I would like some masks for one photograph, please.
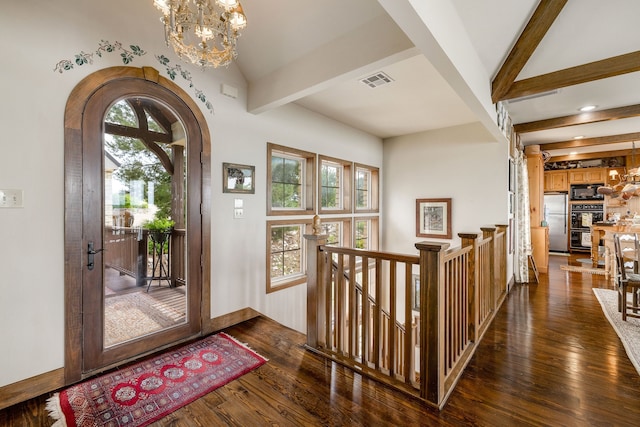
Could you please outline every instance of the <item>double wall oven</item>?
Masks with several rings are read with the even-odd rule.
[[[591,231],[590,226],[598,222],[602,222],[604,214],[603,207],[603,203],[580,203],[572,202],[569,207],[570,229],[570,250],[578,250],[591,251]]]

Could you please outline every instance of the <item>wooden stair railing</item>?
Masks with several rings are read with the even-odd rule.
[[[307,348],[370,377],[415,396],[432,406],[442,409],[507,292],[506,267],[506,225],[482,228],[482,238],[478,232],[458,234],[462,242],[461,248],[450,249],[447,243],[426,242],[416,243],[419,256],[403,255],[326,246],[326,235],[307,235]],[[412,277],[419,270],[420,289],[418,294],[419,304],[414,303]],[[414,304],[419,307],[419,315],[415,316],[412,311]]]
[[[391,349],[383,344],[382,353],[383,366],[388,366],[390,359],[390,352],[394,352],[399,355],[396,358],[395,372],[404,372],[404,358],[405,348],[404,348],[406,329],[404,324],[395,319],[395,334],[396,338]],[[389,339],[391,320],[391,316],[389,312],[383,308],[381,311],[382,319],[382,325],[381,329],[383,334],[381,341],[383,343],[388,343]],[[347,282],[353,280],[356,292],[356,300],[362,298],[363,293],[362,286],[355,277],[353,279],[349,270],[343,269],[343,276]],[[417,328],[417,324],[412,319],[411,328],[410,342],[411,352],[416,347],[417,339],[415,332]],[[369,309],[369,313],[373,313],[373,309],[376,304],[375,298],[369,293],[367,302]],[[338,265],[333,259],[331,263],[334,272],[338,270]],[[373,316],[369,317],[370,331],[373,326]],[[361,272],[361,268],[357,267],[357,271]],[[374,350],[370,347],[369,352]],[[358,316],[362,316],[361,312]],[[348,329],[348,324],[345,328]]]

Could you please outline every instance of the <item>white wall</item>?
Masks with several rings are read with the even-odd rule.
[[[479,232],[482,225],[508,224],[508,148],[506,144],[496,142],[479,123],[464,125],[384,140],[384,157],[383,168],[385,172],[383,208],[385,213],[383,218],[382,237],[385,249],[392,252],[417,253],[414,244],[419,241],[429,240],[450,242],[452,247],[459,246],[458,232]],[[452,240],[417,238],[415,228],[416,198],[452,198]]]
[[[493,141],[481,125],[469,125],[383,141],[293,105],[256,116],[246,113],[246,82],[234,64],[222,69],[203,71],[180,62],[164,43],[158,13],[150,1],[113,0],[108,2],[73,0],[26,0],[4,3],[0,19],[0,54],[3,58],[0,80],[2,131],[0,142],[0,188],[24,189],[24,208],[0,210],[0,367],[0,387],[62,367],[64,362],[64,108],[71,90],[86,76],[104,67],[123,65],[118,51],[93,57],[93,62],[59,73],[53,69],[61,59],[73,60],[76,53],[96,51],[101,40],[142,47],[147,55],[135,57],[130,67],[152,66],[168,76],[154,55],[164,55],[190,72],[194,86],[212,101],[216,114],[212,114],[197,100],[209,125],[212,149],[212,240],[211,255],[212,317],[217,317],[249,306],[290,327],[304,331],[306,288],[302,285],[266,295],[266,142],[271,142],[321,154],[381,167],[382,248],[393,252],[415,253],[415,220],[415,198],[453,197],[453,233],[477,231],[481,225],[507,222],[507,147]],[[256,194],[247,196],[222,193],[222,162],[249,164],[256,166]],[[233,199],[243,198],[245,215],[242,219],[233,219]],[[221,82],[239,88],[237,100],[220,94]],[[174,81],[194,98],[194,89],[179,75]]]
[[[52,71],[59,60],[73,58],[78,52],[95,52],[100,41],[121,42],[125,48],[134,43],[145,50],[147,55],[134,58],[131,67],[152,66],[166,77],[166,71],[154,57],[161,54],[190,71],[194,85],[212,101],[216,113],[211,115],[201,102],[196,100],[208,121],[212,140],[212,249],[212,313],[214,317],[250,306],[290,327],[304,330],[306,290],[304,285],[265,295],[266,206],[265,191],[266,142],[271,142],[344,159],[351,159],[374,166],[382,166],[382,141],[293,105],[257,116],[246,113],[246,82],[234,64],[224,69],[202,71],[179,62],[164,44],[158,13],[150,1],[113,0],[108,2],[72,0],[24,0],[19,2],[5,2],[0,18],[0,53],[3,59],[0,82],[2,130],[0,142],[0,188],[24,189],[24,209],[0,209],[0,367],[0,387],[27,378],[62,367],[64,362],[64,148],[63,129],[64,109],[70,92],[81,79],[101,68],[123,65],[118,52],[95,56],[92,62],[61,73]],[[233,194],[222,194],[222,161],[256,165],[256,195],[244,195],[245,218],[233,219]],[[231,99],[219,94],[223,82],[239,88],[239,98]],[[179,75],[175,82],[195,99],[194,90]]]

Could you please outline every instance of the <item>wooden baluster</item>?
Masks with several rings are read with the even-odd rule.
[[[499,241],[497,241],[496,250],[494,257],[497,261],[498,267],[497,275],[498,274],[497,280],[500,285],[499,290],[499,300],[505,299],[508,288],[507,290],[507,283],[506,262],[500,262],[500,260],[506,260],[507,254],[507,248],[508,242],[507,238],[508,234],[508,225],[504,224],[496,224],[497,234]]]
[[[389,293],[390,291],[389,299],[390,303],[389,318],[389,329],[388,344],[387,344],[389,356],[389,375],[394,378],[396,370],[395,368],[396,360],[396,321],[397,317],[396,312],[397,312],[396,301],[396,268],[397,264],[396,261],[392,260],[389,267]]]
[[[412,384],[415,369],[414,361],[415,345],[413,330],[412,312],[413,306],[412,302],[413,290],[412,264],[405,263],[405,318],[404,323],[405,327],[403,344],[404,348],[403,374],[406,384]]]
[[[381,348],[380,343],[382,332],[380,325],[383,318],[381,303],[382,285],[381,260],[376,257],[375,264],[375,304],[374,313],[373,336],[373,360],[376,371],[380,369]]]
[[[353,255],[348,256],[349,268],[349,291],[349,311],[347,319],[348,325],[348,351],[349,357],[353,358],[357,356],[357,341],[358,319],[357,301],[356,294],[357,277],[356,272],[356,256]]]
[[[344,340],[345,332],[345,315],[346,310],[345,303],[346,295],[345,291],[344,268],[344,254],[338,254],[338,259],[335,280],[336,291],[335,295],[336,303],[335,323],[336,347],[336,352],[342,356],[345,345]]]
[[[362,279],[362,303],[363,307],[362,320],[362,340],[361,345],[362,359],[364,366],[368,365],[370,349],[371,331],[370,325],[371,319],[371,309],[369,291],[369,273],[368,268],[369,262],[369,258],[365,256],[361,257]]]
[[[491,242],[489,243],[488,256],[489,280],[488,284],[490,291],[489,302],[490,300],[490,311],[493,312],[497,305],[497,298],[498,294],[496,289],[495,270],[495,243],[496,227],[481,227],[483,234],[483,238],[491,238]]]
[[[477,286],[479,278],[479,266],[480,261],[477,256],[478,248],[478,243],[479,233],[459,233],[458,235],[461,239],[461,246],[464,248],[470,246],[471,250],[468,255],[468,284],[467,288],[468,302],[468,336],[470,340],[475,342],[477,338],[477,331],[479,315],[478,311],[479,295],[477,291]]]

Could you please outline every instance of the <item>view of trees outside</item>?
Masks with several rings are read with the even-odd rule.
[[[111,185],[114,191],[113,198],[113,209],[146,209],[154,206],[158,209],[150,214],[153,217],[162,219],[171,217],[171,175],[167,173],[155,154],[147,148],[141,140],[124,136],[105,134],[105,151],[120,164],[113,172],[114,183]],[[136,115],[126,101],[122,100],[112,106],[108,112],[105,121],[111,123],[129,127],[138,128]],[[149,129],[157,132],[164,133],[163,129],[147,114],[147,124]],[[171,151],[168,146],[161,147],[171,156]],[[135,221],[140,225],[139,221]]]
[[[369,220],[357,220],[355,223],[355,247],[359,249],[368,249],[369,229]]]
[[[342,167],[338,165],[330,163],[323,163],[321,167],[321,206],[324,208],[328,208],[341,209],[341,192],[340,192],[342,177]]]
[[[369,191],[371,178],[370,177],[370,172],[364,169],[356,168],[356,207],[358,208],[365,209],[369,208]]]
[[[300,208],[302,205],[302,189],[303,161],[300,159],[273,156],[271,168],[272,174],[272,197],[271,204],[272,208]]]
[[[324,222],[322,226],[323,233],[327,235],[327,245],[340,245],[341,225],[339,222]]]
[[[271,226],[271,278],[273,279],[302,273],[302,235],[303,225],[289,225],[287,226]]]

